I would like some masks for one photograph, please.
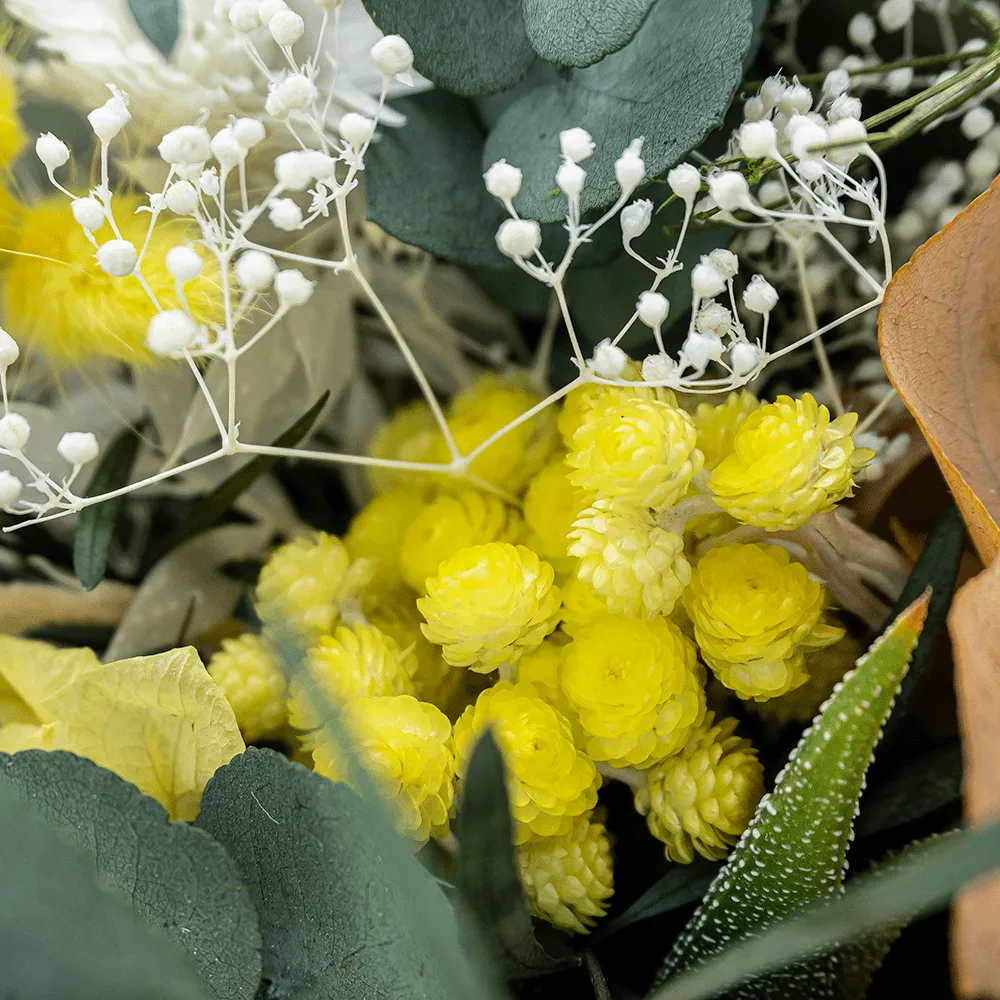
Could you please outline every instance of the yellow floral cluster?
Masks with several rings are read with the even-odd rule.
[[[290,542],[272,553],[260,576],[258,595],[263,620],[292,623],[306,639],[313,686],[266,676],[259,661],[244,663],[242,689],[233,679],[252,645],[225,649],[209,668],[228,695],[247,739],[295,730],[318,772],[343,780],[348,772],[319,733],[315,689],[342,705],[364,760],[398,810],[399,824],[417,843],[447,834],[477,740],[490,730],[503,753],[520,875],[535,913],[564,929],[582,933],[604,913],[613,890],[610,835],[595,815],[602,780],[624,778],[636,789],[636,806],[673,861],[723,857],[745,828],[763,792],[763,769],[752,746],[735,733],[737,723],[706,711],[707,671],[740,698],[765,707],[772,700],[788,718],[832,685],[850,642],[833,620],[824,588],[768,532],[794,532],[812,514],[828,510],[851,491],[853,474],[867,456],[851,442],[849,420],[835,420],[809,396],[762,405],[746,391],[689,413],[670,392],[643,386],[631,365],[632,386],[579,385],[560,406],[523,418],[541,399],[516,381],[484,376],[453,400],[444,417],[459,456],[472,456],[463,476],[448,441],[425,403],[408,404],[379,430],[370,448],[374,457],[434,466],[425,473],[379,465],[372,474],[373,498],[354,518],[343,540],[322,534]],[[824,667],[810,681],[810,664]]]

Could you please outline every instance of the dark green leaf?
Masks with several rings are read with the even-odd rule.
[[[27,802],[7,788],[0,788],[0,965],[3,997],[41,1000],[209,1000],[209,996],[183,952],[161,934],[148,927],[123,901],[99,887],[92,859],[57,833]]]
[[[180,31],[180,9],[179,0],[128,0],[128,6],[138,26],[151,42],[164,56],[169,57],[177,41]]]
[[[462,804],[457,823],[457,833],[461,847],[458,858],[456,883],[465,909],[478,924],[480,940],[490,947],[508,978],[536,975],[566,965],[547,954],[535,937],[529,907],[521,885],[513,848],[512,825],[501,753],[491,733],[487,732],[475,747],[463,788]]]
[[[363,0],[373,20],[384,32],[403,35],[413,49],[416,69],[439,87],[466,96],[493,93],[511,87],[525,74],[536,57],[526,35],[520,0]]]
[[[170,823],[166,812],[157,802],[111,772],[73,753],[36,751],[0,756],[0,788],[30,803],[55,828],[93,860],[102,883],[119,894],[145,923],[164,932],[187,956],[216,1000],[253,1000],[260,982],[260,939],[257,916],[233,862],[222,846],[202,831],[184,823]]]
[[[85,508],[79,513],[74,539],[74,571],[85,590],[92,590],[104,577],[108,553],[116,523],[124,500],[121,496]],[[118,436],[104,454],[90,483],[87,495],[93,496],[115,490],[128,484],[140,440],[130,428]]]
[[[968,882],[1000,866],[1000,823],[936,838],[908,850],[901,860],[851,881],[843,895],[824,905],[814,906],[726,949],[716,958],[675,977],[650,996],[647,1000],[701,1000],[721,994],[731,985],[784,966],[800,958],[821,953],[889,927],[902,925],[919,915],[938,909]]]
[[[566,214],[566,197],[551,195],[560,158],[559,131],[580,125],[593,135],[598,149],[585,163],[589,175],[580,200],[584,211],[610,204],[619,194],[613,163],[634,139],[645,136],[643,155],[649,177],[657,175],[697,145],[711,128],[719,125],[741,77],[743,60],[751,42],[753,13],[750,0],[657,0],[632,42],[589,68],[570,70],[561,81],[533,88],[506,110],[487,139],[482,169],[503,157],[524,171],[524,183],[514,204],[522,215],[544,222],[560,221]]]
[[[523,0],[524,20],[528,38],[536,52],[546,60],[566,66],[585,67],[620,49],[630,41],[645,20],[653,0],[617,0],[613,4],[603,0]]]

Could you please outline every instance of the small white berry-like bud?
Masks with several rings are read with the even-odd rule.
[[[951,194],[960,190],[965,185],[965,174],[960,163],[954,160],[948,160],[940,163],[933,175],[933,182],[937,186]]]
[[[900,67],[886,73],[883,82],[884,87],[887,92],[892,95],[901,95],[910,89],[915,75],[912,67]]]
[[[687,202],[693,202],[700,190],[702,180],[701,175],[697,168],[688,163],[682,163],[670,170],[667,175],[667,183],[673,193],[678,197]]]
[[[19,349],[17,344],[13,337],[0,327],[0,368],[5,370],[19,358]]]
[[[691,332],[687,337],[682,347],[681,354],[682,359],[698,371],[704,371],[710,360],[720,361],[725,347],[720,337],[712,333]]]
[[[220,166],[222,173],[227,174],[238,165],[246,157],[246,151],[233,133],[232,129],[226,127],[219,131],[211,140],[211,152]]]
[[[319,6],[328,12],[332,12],[341,6],[344,0],[316,0]]]
[[[827,160],[837,165],[847,166],[862,152],[864,140],[867,136],[867,130],[864,124],[856,119],[844,118],[830,125],[827,134],[827,142],[838,142],[855,139],[861,140],[858,145],[848,145],[831,148],[826,151]]]
[[[651,222],[653,206],[652,201],[648,199],[641,199],[627,205],[620,213],[620,221],[623,237],[623,241],[627,244],[644,233],[648,228]]]
[[[93,232],[100,229],[105,221],[105,214],[103,205],[96,198],[88,197],[74,200],[71,205],[71,209],[76,222],[89,232]]]
[[[902,212],[893,220],[892,227],[894,235],[900,240],[909,242],[922,240],[928,231],[926,222],[919,212],[912,209],[907,209]]]
[[[876,26],[874,21],[867,13],[859,12],[852,17],[848,24],[847,32],[848,38],[853,45],[862,48],[869,46],[874,41],[876,34]]]
[[[145,342],[150,351],[159,356],[170,356],[192,347],[197,337],[197,329],[193,321],[181,310],[175,309],[156,313],[148,324]]]
[[[975,141],[986,135],[994,125],[994,116],[992,111],[984,105],[972,108],[966,112],[961,121],[961,133],[968,140]]]
[[[306,150],[308,167],[314,179],[331,181],[335,179],[336,160],[318,150]]]
[[[966,173],[971,181],[980,185],[985,185],[992,181],[1000,168],[1000,156],[993,150],[982,144],[969,154],[965,162]]]
[[[297,230],[303,224],[303,215],[301,210],[295,202],[288,198],[280,198],[272,202],[269,211],[269,221],[278,229],[289,232]]]
[[[759,346],[746,341],[740,340],[731,347],[729,357],[730,365],[735,375],[741,377],[748,374],[758,367],[764,356]]]
[[[318,99],[318,89],[312,80],[304,74],[296,73],[287,76],[274,87],[269,97],[273,97],[278,106],[286,112],[307,108]]]
[[[287,269],[278,271],[274,278],[273,283],[280,308],[284,309],[302,305],[311,298],[316,283],[309,280],[297,269]]]
[[[339,126],[339,131],[342,137],[355,149],[361,149],[372,137],[375,127],[375,122],[367,117],[350,111],[341,118]]]
[[[770,112],[777,104],[788,85],[784,78],[778,75],[774,75],[765,79],[759,92],[759,95],[764,105],[766,112]]]
[[[260,27],[259,10],[259,4],[254,0],[236,0],[229,9],[228,17],[231,25],[236,31],[243,33],[249,33]]]
[[[95,134],[102,143],[107,143],[115,138],[131,117],[122,99],[118,97],[112,97],[102,106],[94,110],[87,116],[90,124]]]
[[[183,283],[191,281],[198,277],[204,266],[203,258],[191,247],[182,245],[172,248],[166,255],[165,262],[168,271],[174,279]]]
[[[215,168],[213,167],[205,170],[199,175],[198,181],[198,185],[201,191],[210,197],[218,195],[220,191],[220,183],[218,174]]]
[[[808,87],[796,82],[785,89],[778,101],[778,110],[789,116],[796,113],[803,114],[807,113],[812,107],[812,94]]]
[[[699,263],[691,270],[691,278],[692,290],[696,299],[712,298],[719,294],[725,289],[726,285],[724,277],[712,260],[706,256],[702,256]]]
[[[266,133],[264,124],[258,119],[246,117],[238,119],[231,127],[233,135],[243,148],[247,150],[254,147],[264,140]]]
[[[236,280],[247,291],[257,292],[270,285],[278,271],[277,265],[270,255],[262,251],[250,249],[246,251],[237,259],[234,269]]]
[[[749,122],[755,122],[765,118],[766,112],[763,101],[758,95],[754,95],[745,101],[743,108],[744,119]]]
[[[719,207],[724,211],[731,212],[737,209],[746,207],[751,204],[748,181],[739,171],[721,171],[709,176],[708,181],[709,193]]]
[[[8,411],[0,420],[0,447],[12,452],[19,452],[25,447],[29,439],[31,429],[27,420],[21,415]]]
[[[773,239],[770,229],[766,226],[760,226],[747,230],[743,235],[742,245],[745,253],[749,255],[758,256],[767,253],[772,245]]]
[[[604,339],[596,345],[592,358],[587,361],[587,367],[603,378],[616,379],[621,377],[629,360],[626,353],[609,339]]]
[[[827,120],[831,123],[847,118],[861,119],[862,105],[860,99],[843,94],[834,100],[827,114]]]
[[[615,170],[616,178],[624,193],[629,194],[639,185],[645,176],[645,164],[641,156],[644,139],[640,137],[632,141],[615,163]]]
[[[57,451],[67,462],[74,466],[84,465],[93,461],[99,455],[99,446],[95,435],[90,432],[75,432],[64,432],[57,446]]]
[[[560,147],[562,155],[575,162],[579,163],[592,155],[596,147],[594,140],[586,130],[580,127],[576,127],[560,132]]]
[[[267,22],[267,26],[272,37],[278,45],[286,47],[294,45],[304,34],[305,27],[303,18],[291,10],[286,9],[274,13]]]
[[[824,150],[814,150],[814,147],[820,146],[829,142],[829,136],[826,128],[807,117],[799,115],[793,118],[789,123],[788,130],[792,152],[799,159],[812,159],[824,157]]]
[[[483,176],[487,191],[493,196],[502,200],[511,200],[519,193],[523,178],[522,170],[501,159],[492,164]]]
[[[36,141],[35,148],[36,154],[45,167],[50,171],[54,170],[68,162],[71,154],[67,144],[50,132],[40,135]]]
[[[845,69],[838,67],[829,72],[823,82],[822,88],[824,96],[832,100],[848,91],[850,84],[850,75]]]
[[[578,198],[586,178],[586,171],[574,162],[566,160],[558,168],[555,179],[558,187],[569,198]]]
[[[98,264],[106,273],[114,277],[122,277],[132,274],[137,264],[138,256],[135,246],[127,240],[115,239],[104,243],[97,251],[96,256]]]
[[[23,487],[22,482],[14,475],[6,470],[0,470],[0,507],[8,508],[14,504],[20,497]]]
[[[695,329],[702,333],[711,332],[720,336],[730,333],[733,327],[733,316],[728,308],[714,301],[710,301],[708,305],[699,311],[695,319]]]
[[[768,207],[780,204],[786,199],[786,192],[782,183],[775,179],[764,181],[758,190],[758,195],[760,202],[763,206]]]
[[[538,223],[533,220],[523,220],[507,219],[501,225],[496,234],[496,242],[500,251],[510,257],[521,258],[531,257],[541,246],[541,231]]]
[[[754,274],[742,295],[743,303],[750,311],[761,314],[768,314],[778,302],[778,294],[775,288],[761,274]]]
[[[308,188],[313,179],[312,165],[308,151],[294,150],[277,156],[274,162],[275,174],[277,181],[285,188],[294,191],[303,191]]]
[[[387,35],[374,44],[369,52],[377,68],[385,75],[390,77],[406,73],[412,69],[414,56],[411,47],[404,38],[398,35]]]
[[[740,128],[738,134],[738,141],[740,149],[744,156],[755,159],[773,156],[777,151],[777,133],[774,125],[770,119],[763,119],[758,121],[746,121]]]
[[[276,14],[280,12],[290,10],[285,0],[260,0],[258,7],[258,19],[262,25],[269,25],[271,19]]]
[[[169,164],[195,165],[204,163],[210,157],[210,137],[208,131],[201,126],[185,125],[177,128],[164,135],[158,146],[158,150],[162,159]]]
[[[180,215],[193,215],[199,206],[198,193],[193,184],[188,181],[184,180],[173,183],[166,191],[165,200],[166,206],[174,213]]]
[[[894,32],[901,29],[912,20],[914,12],[914,0],[886,0],[880,6],[877,13],[879,23],[886,32]]]
[[[636,306],[636,310],[639,318],[643,323],[652,328],[661,326],[669,314],[669,300],[659,292],[651,291],[645,291],[640,294]]]
[[[647,382],[664,382],[672,380],[677,372],[677,363],[671,358],[665,354],[651,354],[644,359],[641,370],[643,380]]]
[[[733,278],[738,273],[739,263],[737,255],[726,248],[717,248],[710,252],[709,257],[719,270],[727,281]]]

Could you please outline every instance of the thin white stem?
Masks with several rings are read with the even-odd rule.
[[[845,412],[844,404],[821,337],[817,337],[812,341],[815,354],[821,373],[826,394],[837,417]],[[813,299],[809,288],[803,241],[796,241],[792,245],[798,276],[800,293],[808,327],[814,331],[818,325]]]
[[[868,413],[855,430],[855,434],[859,434],[863,433],[873,426],[896,397],[897,393],[895,388],[890,388],[872,410]]]

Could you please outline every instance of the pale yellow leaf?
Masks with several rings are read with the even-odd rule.
[[[82,674],[99,668],[101,663],[90,648],[72,649],[58,649],[44,642],[22,639],[4,635],[0,637],[0,678],[4,682],[0,687],[0,723],[24,722],[36,724],[52,721],[53,717],[45,708],[45,702]]]

